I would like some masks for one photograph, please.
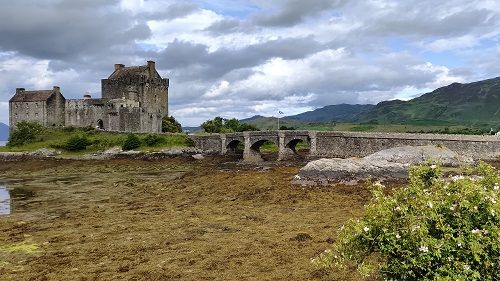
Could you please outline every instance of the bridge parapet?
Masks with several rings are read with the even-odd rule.
[[[217,134],[201,136],[191,136],[197,148],[213,151],[217,151],[221,154],[225,154],[231,150],[235,151],[238,145],[244,144],[243,159],[249,161],[256,161],[261,159],[259,150],[261,145],[266,141],[270,141],[279,146],[279,159],[282,160],[296,154],[295,146],[300,142],[310,143],[309,157],[338,157],[342,158],[353,157],[362,157],[384,149],[408,145],[412,146],[431,145],[443,146],[463,155],[478,159],[494,159],[500,156],[500,136],[446,135],[436,134],[383,133],[334,132],[298,131],[261,131],[259,132],[251,132],[224,134]]]

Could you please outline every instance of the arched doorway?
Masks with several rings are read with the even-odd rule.
[[[104,130],[104,124],[102,120],[103,119],[99,119],[97,122],[97,128],[101,130]]]

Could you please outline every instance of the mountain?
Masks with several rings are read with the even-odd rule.
[[[319,123],[336,121],[337,122],[355,122],[361,118],[371,110],[375,107],[375,105],[367,104],[362,105],[358,104],[353,105],[347,104],[339,104],[337,105],[331,105],[311,111],[306,112],[296,115],[286,117],[287,119],[291,119],[304,122],[314,122]]]
[[[0,141],[7,141],[9,136],[9,126],[5,124],[0,122]]]
[[[456,124],[473,125],[496,124],[500,123],[500,77],[466,84],[456,83],[440,88],[416,98],[408,101],[402,101],[398,100],[381,102],[368,112],[361,117],[359,121],[368,122],[388,123],[441,124]]]

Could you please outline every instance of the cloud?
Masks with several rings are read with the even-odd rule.
[[[21,0],[5,2],[0,11],[0,103],[6,103],[16,88],[39,89],[60,85],[65,96],[69,98],[80,97],[86,90],[99,97],[100,79],[105,78],[113,71],[113,64],[139,65],[154,59],[162,76],[170,78],[170,111],[185,125],[195,125],[218,115],[226,117],[248,117],[254,114],[274,115],[278,109],[289,114],[337,103],[374,103],[387,99],[411,97],[453,82],[466,82],[494,77],[500,73],[500,7],[497,0],[406,1],[284,0],[273,1],[255,0],[119,0],[101,1],[41,0],[36,2]]]
[[[310,0],[306,1],[298,0],[288,0],[284,1],[275,1],[278,3],[277,7],[270,7],[276,9],[276,13],[267,13],[255,15],[253,19],[254,22],[259,25],[274,27],[293,26],[302,22],[307,18],[320,14],[333,8],[343,5],[346,1],[340,0]]]

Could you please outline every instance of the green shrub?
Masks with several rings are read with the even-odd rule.
[[[162,118],[162,132],[177,133],[181,133],[182,131],[182,127],[180,123],[172,116],[166,116]]]
[[[500,174],[492,167],[483,163],[470,172],[471,176],[458,176],[443,178],[439,169],[429,165],[410,168],[410,182],[407,187],[395,191],[393,195],[385,195],[382,184],[376,184],[371,202],[367,205],[364,217],[356,222],[352,220],[342,228],[332,251],[327,251],[313,260],[315,264],[328,267],[333,266],[342,268],[353,263],[358,266],[359,272],[366,277],[371,274],[387,280],[500,280]]]
[[[138,136],[134,134],[128,134],[128,135],[124,142],[122,146],[122,149],[126,151],[128,150],[132,150],[140,147],[141,146],[141,142]]]
[[[17,146],[21,146],[23,145],[40,141],[45,130],[45,129],[40,123],[34,122],[20,121],[22,122],[17,123],[15,128],[10,134],[7,146],[12,147]]]
[[[69,138],[65,144],[63,149],[70,151],[78,151],[85,150],[88,146],[92,144],[90,140],[89,140],[87,136],[79,134],[80,135],[75,135]]]
[[[157,135],[153,134],[149,134],[144,137],[143,142],[148,146],[156,146],[160,144],[165,143],[165,141],[164,137]]]

